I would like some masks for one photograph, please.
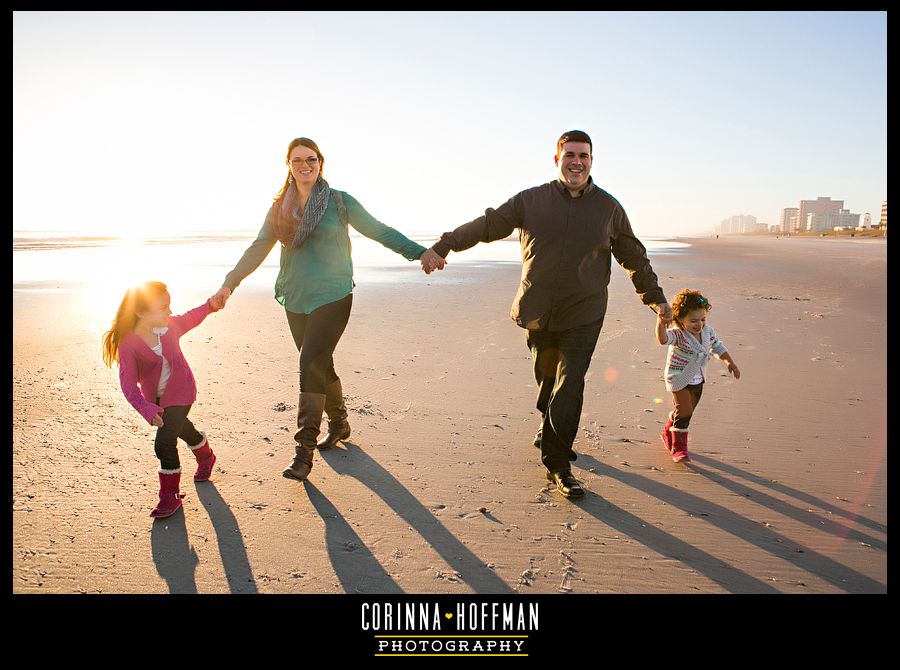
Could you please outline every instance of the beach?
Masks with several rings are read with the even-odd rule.
[[[556,594],[723,593],[887,593],[886,326],[886,239],[724,237],[678,240],[687,245],[649,256],[668,299],[682,288],[699,288],[713,304],[708,320],[743,372],[737,381],[714,359],[690,432],[691,462],[674,464],[658,438],[671,403],[661,378],[667,352],[654,341],[655,313],[640,303],[624,271],[614,264],[606,319],[588,376],[573,472],[588,490],[583,500],[568,500],[550,489],[532,439],[539,425],[530,355],[523,331],[508,316],[521,271],[512,253],[500,260],[451,253],[447,268],[430,276],[393,254],[381,268],[360,263],[349,324],[335,354],[353,429],[348,443],[316,455],[311,476],[303,483],[280,476],[293,455],[299,359],[282,308],[272,299],[277,254],[237,289],[224,310],[210,316],[180,342],[197,380],[198,398],[189,417],[207,436],[219,459],[210,482],[193,483],[193,455],[181,444],[183,509],[168,519],[149,519],[157,489],[154,431],[123,398],[116,370],[102,367],[99,344],[124,286],[101,266],[92,277],[103,290],[63,277],[40,281],[39,256],[27,256],[37,269],[13,286],[13,483],[12,587],[13,593]],[[201,280],[168,278],[176,314],[200,304],[219,287],[228,263],[201,264]],[[96,248],[38,253],[102,254]],[[193,242],[180,253],[202,252],[204,242]]]

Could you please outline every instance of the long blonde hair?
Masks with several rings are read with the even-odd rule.
[[[118,349],[123,338],[134,329],[138,320],[138,313],[148,310],[152,299],[168,292],[166,285],[156,281],[148,281],[128,289],[123,298],[110,328],[102,337],[102,357],[106,367],[112,367],[114,361],[118,364]]]

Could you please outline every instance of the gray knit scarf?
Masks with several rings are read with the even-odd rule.
[[[300,198],[296,184],[292,183],[284,195],[280,210],[277,214],[275,224],[276,237],[287,247],[294,249],[300,248],[319,223],[328,205],[331,192],[330,186],[324,178],[319,177],[313,187],[302,214],[300,210]]]

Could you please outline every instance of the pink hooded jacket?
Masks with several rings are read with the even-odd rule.
[[[126,398],[151,425],[154,417],[168,406],[186,406],[194,403],[197,393],[195,379],[179,345],[180,337],[198,325],[213,311],[208,302],[183,314],[169,317],[168,331],[161,337],[163,355],[169,363],[171,371],[164,394],[157,406],[156,395],[162,370],[162,359],[134,332],[128,333],[119,345],[118,353],[120,386]]]

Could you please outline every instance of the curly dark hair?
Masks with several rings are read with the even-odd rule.
[[[712,306],[710,302],[698,290],[688,289],[683,289],[675,295],[672,304],[673,314],[676,319],[681,319],[690,312],[699,309],[704,309],[708,312]]]

